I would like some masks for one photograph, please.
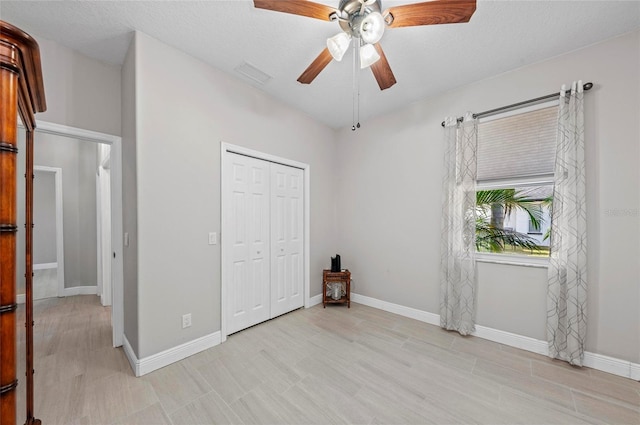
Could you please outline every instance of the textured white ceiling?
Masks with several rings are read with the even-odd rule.
[[[250,0],[214,1],[13,1],[0,0],[0,18],[40,37],[52,40],[97,59],[114,64],[122,64],[133,31],[137,30],[178,48],[262,90],[334,128],[350,126],[352,119],[352,79],[351,52],[340,62],[332,62],[311,85],[301,85],[295,80],[325,46],[325,40],[339,31],[338,23],[256,9]],[[431,95],[576,49],[627,32],[640,28],[640,1],[479,1],[470,23],[389,29],[381,41],[398,83],[386,91],[380,91],[369,69],[360,73],[361,122]],[[245,61],[273,77],[262,86],[236,73],[234,69]],[[414,2],[381,0],[383,7]],[[337,7],[338,1],[317,0],[321,3]],[[586,69],[583,78],[590,78]]]

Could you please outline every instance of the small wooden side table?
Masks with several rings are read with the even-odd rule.
[[[341,304],[346,303],[349,309],[350,307],[350,292],[351,274],[349,270],[343,270],[339,272],[332,272],[331,270],[325,269],[323,272],[323,308],[326,308],[326,304]],[[330,294],[328,295],[327,293],[335,282],[341,283],[344,292],[339,299],[332,298]]]

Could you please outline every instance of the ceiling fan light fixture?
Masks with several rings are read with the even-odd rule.
[[[337,61],[341,61],[343,57],[349,46],[351,40],[351,36],[345,32],[341,32],[332,37],[327,39],[327,47],[332,57]]]
[[[374,44],[380,41],[384,33],[385,27],[385,22],[384,18],[380,12],[375,11],[367,14],[360,23],[359,28],[359,32],[360,36],[365,43]]]
[[[379,60],[380,56],[372,44],[364,44],[360,49],[360,64],[361,69],[367,68]]]

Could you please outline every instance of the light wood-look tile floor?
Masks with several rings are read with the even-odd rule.
[[[96,296],[81,296],[35,302],[36,416],[46,424],[170,424],[175,425],[233,423],[258,424],[472,424],[596,424],[609,423],[640,424],[640,383],[586,368],[578,369],[548,358],[472,337],[463,337],[420,322],[361,305],[317,307],[294,312],[230,336],[225,343],[140,378],[134,378],[121,348],[111,349],[110,309],[101,307]],[[24,401],[21,396],[19,423],[23,423]],[[20,377],[24,376],[24,363],[20,363]]]

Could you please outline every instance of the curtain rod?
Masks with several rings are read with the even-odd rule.
[[[475,114],[473,114],[473,118],[479,118],[496,114],[496,113],[512,109],[518,107],[540,102],[546,100],[557,98],[561,95],[557,92],[548,95],[524,101],[509,105]],[[593,86],[593,82],[588,82],[583,85],[583,90],[586,91],[590,90]],[[456,119],[459,123],[463,121],[463,116]],[[566,90],[565,94],[570,94],[572,90]],[[441,126],[444,127],[445,125],[445,121],[442,121]]]

